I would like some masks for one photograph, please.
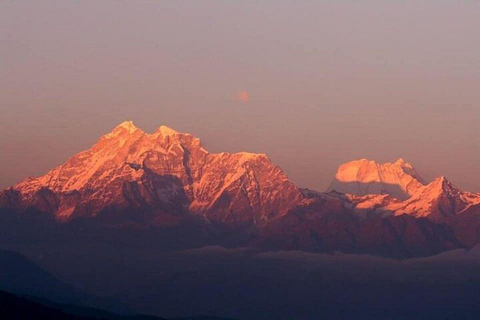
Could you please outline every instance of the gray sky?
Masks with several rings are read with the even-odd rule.
[[[65,161],[69,156],[90,146],[102,135],[124,120],[133,120],[138,127],[150,132],[162,124],[199,136],[209,151],[247,151],[267,153],[299,185],[321,190],[327,187],[338,165],[358,157],[390,162],[401,156],[411,163],[428,179],[442,175],[466,190],[480,191],[480,153],[478,124],[480,116],[480,2],[443,0],[419,1],[63,1],[9,1],[0,1],[0,187],[5,187],[31,175],[40,175]]]

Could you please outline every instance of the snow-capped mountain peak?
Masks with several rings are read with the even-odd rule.
[[[208,219],[233,222],[258,221],[274,216],[281,216],[303,199],[302,193],[288,178],[282,170],[271,162],[265,155],[243,152],[235,154],[225,153],[211,154],[202,147],[199,139],[187,133],[182,133],[163,125],[152,134],[139,130],[130,120],[122,123],[100,139],[93,147],[70,158],[62,165],[52,170],[42,177],[26,180],[10,188],[9,194],[3,193],[4,201],[11,203],[14,195],[19,195],[21,199],[19,207],[34,207],[54,215],[61,220],[67,220],[76,216],[94,216],[105,211],[158,211],[176,214],[188,211],[203,216]]]
[[[445,176],[440,176],[426,186],[425,190],[426,190],[440,194],[452,195],[453,196],[458,194],[462,191],[457,187],[449,182]]]
[[[424,185],[424,180],[420,177],[411,164],[407,163],[404,159],[400,158],[395,163],[378,163],[374,161],[366,159],[355,160],[341,165],[338,169],[334,180],[331,184],[328,190],[361,196],[369,194],[389,194],[394,197],[400,199],[406,199],[416,192],[420,187]]]
[[[136,131],[139,130],[134,124],[133,121],[125,121],[115,127],[111,133],[111,134],[116,133],[126,133],[131,134]]]
[[[407,214],[417,217],[429,217],[433,219],[440,219],[448,216],[452,216],[460,213],[470,206],[480,203],[480,195],[473,193],[463,191],[451,183],[444,177],[444,176],[440,176],[430,183],[420,188],[408,199],[399,203],[392,203],[386,207],[387,210],[393,212],[397,215]]]
[[[179,134],[179,132],[167,126],[163,125],[159,127],[156,132],[161,133],[165,138],[165,136],[169,136],[177,134]]]

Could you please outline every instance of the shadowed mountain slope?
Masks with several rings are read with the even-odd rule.
[[[74,304],[92,307],[105,308],[117,312],[127,313],[131,311],[127,306],[115,300],[98,297],[90,295],[72,286],[61,281],[49,273],[45,271],[23,256],[15,252],[2,250],[0,253],[0,290],[4,290],[13,293],[46,299],[59,303],[68,304]]]
[[[0,318],[8,320],[23,320],[28,319],[51,320],[166,320],[163,318],[146,315],[138,315],[124,316],[98,309],[86,308],[73,305],[67,305],[57,304],[46,300],[29,297],[24,297],[0,290]],[[231,318],[226,318],[203,316],[197,317],[177,318],[170,320],[235,320]]]

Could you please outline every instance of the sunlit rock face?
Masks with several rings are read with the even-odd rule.
[[[462,214],[469,208],[480,204],[480,194],[463,191],[451,183],[444,177],[439,177],[430,183],[419,187],[410,197],[404,200],[400,200],[388,194],[370,194],[362,196],[358,196],[346,193],[345,198],[353,207],[353,211],[358,217],[373,216],[383,217],[407,215],[417,218],[426,218],[436,221],[440,221],[446,218]]]
[[[429,184],[418,189],[409,199],[397,204],[392,204],[387,208],[397,215],[408,214],[417,217],[430,217],[431,219],[440,220],[446,217],[463,213],[468,207],[476,205],[480,203],[480,195],[473,193],[463,191],[451,183],[443,176],[436,179]]]
[[[263,154],[242,153],[232,154],[227,153],[211,154],[202,147],[199,139],[187,133],[180,133],[163,125],[151,134],[142,131],[129,121],[121,124],[108,134],[104,136],[91,148],[72,157],[64,164],[52,170],[42,177],[28,179],[4,191],[0,196],[0,205],[22,210],[33,208],[52,214],[60,221],[66,221],[79,216],[95,216],[107,213],[118,215],[128,212],[139,217],[148,212],[143,218],[152,221],[164,214],[177,215],[192,213],[208,221],[231,223],[260,223],[283,215],[305,198],[280,168],[276,166]]]
[[[341,165],[338,169],[334,180],[327,191],[333,191],[360,196],[371,194],[388,194],[398,199],[403,200],[407,199],[426,183],[421,177],[420,177],[411,164],[407,163],[402,158],[393,163],[385,163],[381,164],[367,159],[360,159]]]

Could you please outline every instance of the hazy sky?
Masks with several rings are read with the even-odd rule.
[[[428,179],[442,175],[466,190],[480,191],[480,145],[479,141],[480,99],[480,1],[440,0],[420,1],[155,1],[24,1],[2,0],[0,6],[0,187],[5,187],[31,175],[40,175],[63,162],[71,155],[89,147],[122,120],[133,120],[138,127],[150,132],[162,124],[199,136],[209,151],[247,151],[267,153],[299,185],[321,190],[327,187],[338,165],[358,157],[390,162],[402,156]]]

